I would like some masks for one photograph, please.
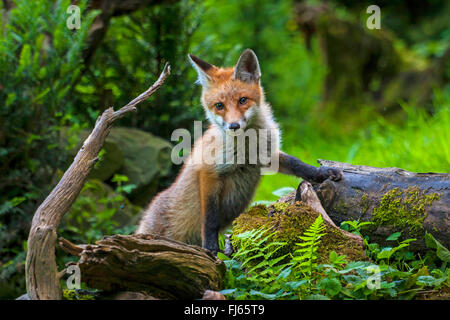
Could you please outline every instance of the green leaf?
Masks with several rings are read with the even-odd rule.
[[[449,263],[450,261],[450,253],[448,249],[444,247],[441,243],[434,238],[432,234],[426,232],[425,237],[426,245],[430,248],[436,249],[436,255],[443,261]]]
[[[283,291],[281,290],[276,293],[272,294],[266,293],[260,291],[254,290],[253,289],[250,291],[250,295],[259,296],[265,299],[269,300],[273,300],[283,295]]]
[[[128,182],[129,180],[129,178],[127,176],[118,174],[114,174],[113,178],[110,180],[113,182],[118,182],[116,183],[124,182]]]
[[[384,247],[377,255],[377,259],[389,259],[393,253],[394,252],[392,247]]]
[[[418,285],[430,286],[434,286],[435,282],[436,279],[432,276],[419,276],[416,281]]]
[[[337,273],[344,274],[354,270],[362,269],[368,266],[369,264],[369,263],[361,261],[357,261],[355,262],[351,262],[347,264],[344,270],[341,270]]]
[[[392,234],[385,240],[390,241],[394,241],[398,239],[399,239],[400,235],[401,237],[401,232],[396,232]]]
[[[50,91],[51,89],[52,88],[48,87],[45,89],[33,98],[32,103],[39,103],[43,102],[41,101]]]
[[[279,189],[278,189],[272,192],[273,195],[280,197],[282,197],[288,194],[293,191],[295,191],[295,188],[289,187],[284,187]]]
[[[320,288],[325,290],[330,296],[334,296],[338,294],[340,291],[342,287],[340,282],[337,279],[333,278],[324,278],[320,283]]]
[[[260,201],[256,201],[252,202],[251,206],[259,205],[263,205],[268,206],[274,203],[275,201],[259,200]]]
[[[122,187],[121,188],[122,191],[128,194],[132,192],[132,190],[136,189],[137,187],[137,186],[133,184],[130,184],[126,185]]]
[[[317,294],[311,294],[313,295],[309,295],[304,299],[309,300],[330,300],[329,298],[323,295]]]
[[[295,281],[286,282],[284,286],[287,290],[296,290],[301,286],[309,282],[305,279],[301,279],[303,280]]]
[[[287,279],[291,273],[293,268],[289,267],[285,269],[281,272],[280,273],[277,278],[277,280],[283,279]]]
[[[218,252],[217,255],[217,257],[223,261],[226,261],[231,259],[224,254],[220,252]]]
[[[6,107],[8,107],[15,101],[16,97],[16,93],[14,92],[7,94],[7,98],[5,103]]]
[[[330,262],[337,265],[346,263],[347,261],[345,260],[346,256],[347,255],[338,255],[335,251],[331,251],[329,255]]]
[[[354,285],[359,283],[363,280],[362,279],[360,276],[354,275],[350,274],[352,275],[344,275],[343,278],[346,282]]]
[[[14,198],[10,200],[11,206],[15,207],[22,203],[22,202],[26,200],[26,198],[24,197],[14,197]]]
[[[220,293],[222,293],[224,295],[230,295],[238,290],[235,288],[232,289],[225,289],[220,291]]]
[[[20,55],[18,69],[17,67],[16,74],[17,75],[21,74],[30,64],[31,62],[31,48],[29,44],[25,44],[22,48]]]

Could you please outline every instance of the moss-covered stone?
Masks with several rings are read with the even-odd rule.
[[[263,205],[258,205],[251,208],[246,212],[240,215],[233,223],[233,236],[253,229],[267,228],[278,232],[272,237],[272,241],[282,241],[287,243],[283,250],[278,251],[279,256],[289,253],[293,253],[297,249],[295,244],[301,241],[299,238],[312,224],[319,214],[309,206],[301,202],[296,202],[293,204],[279,202],[267,207]],[[361,245],[344,235],[340,230],[326,224],[326,235],[321,238],[321,243],[318,249],[318,263],[329,263],[329,252],[334,251],[341,255],[346,255],[349,260],[363,260],[367,259],[364,251]],[[239,244],[239,240],[232,237],[231,241],[234,248],[238,248]]]
[[[424,232],[422,224],[428,214],[427,215],[426,207],[431,205],[432,202],[439,199],[439,195],[435,193],[427,194],[418,187],[414,186],[406,189],[395,188],[384,194],[378,207],[374,208],[372,215],[372,220],[375,226],[393,226],[400,231],[409,231],[409,236],[422,236]]]

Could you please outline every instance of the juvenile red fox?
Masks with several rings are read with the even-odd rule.
[[[188,158],[174,183],[167,189],[156,196],[145,211],[136,233],[155,233],[177,240],[194,244],[199,244],[215,253],[219,251],[218,242],[219,230],[229,225],[249,204],[259,183],[262,167],[271,165],[260,161],[250,163],[247,158],[244,163],[218,161],[212,162],[205,159],[212,148],[216,154],[230,152],[228,144],[224,142],[229,135],[245,134],[250,131],[264,129],[269,132],[265,146],[269,146],[270,157],[278,162],[277,172],[297,176],[309,181],[321,182],[328,178],[335,180],[341,179],[341,172],[333,168],[322,167],[318,168],[304,163],[296,158],[280,151],[280,135],[278,125],[273,118],[271,107],[265,100],[260,81],[261,75],[258,59],[252,50],[246,49],[239,58],[235,68],[219,68],[189,54],[189,59],[198,73],[199,82],[202,86],[201,101],[209,121],[210,125],[201,138],[196,141]],[[238,153],[238,145],[232,145],[231,154]],[[248,156],[251,145],[247,143],[244,152]],[[257,135],[257,144],[262,139]]]

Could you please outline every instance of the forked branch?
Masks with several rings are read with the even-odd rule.
[[[61,299],[61,293],[58,272],[55,257],[55,245],[57,237],[56,232],[62,218],[68,211],[80,192],[91,170],[98,159],[98,155],[114,122],[128,113],[136,110],[136,105],[147,99],[161,87],[170,73],[170,66],[166,64],[158,80],[146,91],[115,112],[112,107],[105,110],[97,120],[94,129],[84,142],[71,165],[67,170],[57,185],[39,207],[35,213],[33,218],[28,240],[28,246],[26,262],[26,277],[27,293],[31,299]]]

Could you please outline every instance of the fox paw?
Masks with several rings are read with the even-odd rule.
[[[342,171],[336,168],[335,168],[323,166],[318,169],[318,173],[316,181],[320,183],[326,180],[327,179],[329,179],[333,181],[338,181],[342,179]]]

